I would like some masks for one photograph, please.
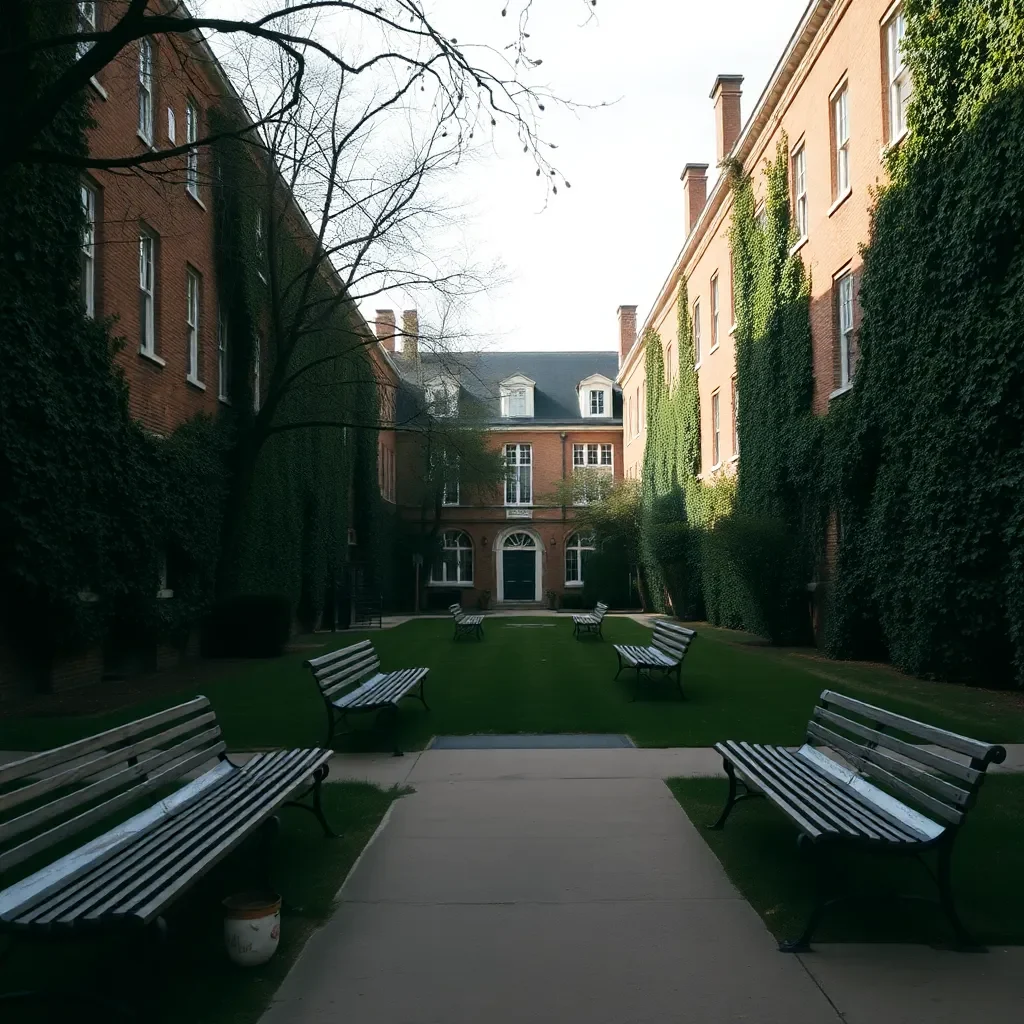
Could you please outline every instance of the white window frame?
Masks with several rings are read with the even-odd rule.
[[[605,407],[606,394],[604,388],[591,388],[589,391],[589,402],[590,416],[595,417],[602,417],[606,416]]]
[[[798,242],[807,238],[808,230],[808,205],[806,171],[806,148],[802,143],[794,152],[792,158],[793,193],[794,197],[794,219]]]
[[[153,92],[153,45],[150,39],[143,37],[139,44],[138,85],[138,134],[148,144],[152,146],[153,142],[154,97]]]
[[[533,506],[533,473],[532,444],[506,444],[505,449],[506,470],[504,506]],[[524,488],[524,477],[526,484]]]
[[[889,109],[888,142],[893,144],[903,137],[907,132],[906,108],[913,91],[913,80],[902,53],[902,44],[905,34],[906,23],[904,11],[900,8],[893,13],[884,26],[887,61],[888,95]]]
[[[140,350],[144,355],[156,356],[155,307],[155,277],[156,243],[155,236],[147,230],[139,229],[139,278],[140,300]]]
[[[614,445],[610,443],[596,442],[573,443],[573,474],[581,473],[582,486],[575,489],[574,504],[582,506],[602,497],[605,484],[597,488],[598,493],[594,495],[588,493],[587,482],[590,474],[600,474],[614,477]]]
[[[458,414],[458,385],[451,381],[439,380],[427,385],[424,390],[427,408],[430,414],[438,418],[455,418]]]
[[[474,573],[474,554],[472,540],[464,530],[444,531],[442,538],[442,544],[439,558],[431,565],[429,583],[434,586],[472,586]],[[448,566],[444,557],[444,552],[455,552],[455,579],[448,579]],[[435,578],[435,572],[440,569],[440,579]]]
[[[852,269],[844,272],[836,278],[837,310],[839,333],[840,378],[839,385],[843,389],[853,381],[852,360],[854,325],[854,277]]]
[[[565,587],[580,587],[584,586],[583,561],[583,553],[589,551],[597,551],[593,535],[577,532],[572,534],[566,539],[564,564],[565,580]],[[576,558],[571,558],[572,554]]]
[[[229,362],[228,321],[222,305],[218,305],[217,337],[218,345],[218,396],[219,400],[226,403],[230,401],[229,384]]]
[[[720,299],[719,276],[717,270],[711,279],[710,286],[711,320],[711,338],[712,342],[710,352],[714,352],[719,346],[720,340],[719,329],[720,307]]]
[[[848,82],[844,81],[835,92],[831,101],[832,109],[833,140],[835,163],[835,177],[836,199],[841,199],[851,191],[849,104],[849,93]]]
[[[524,418],[527,416],[528,402],[527,390],[525,386],[510,388],[506,397],[507,405],[506,417],[510,418]]]
[[[197,200],[199,199],[199,188],[198,149],[193,144],[198,141],[198,110],[194,102],[190,99],[186,99],[185,112],[186,116],[185,120],[186,144],[193,146],[187,152],[185,173],[186,183],[185,187],[187,193]]]
[[[700,300],[699,298],[693,303],[693,327],[694,349],[694,363],[695,367],[701,366],[702,354],[701,319]],[[666,384],[667,382],[668,365],[666,360]]]
[[[85,182],[81,182],[81,198],[85,220],[83,231],[81,269],[81,285],[85,314],[89,318],[95,318],[96,268],[95,236],[96,232],[96,203],[97,197],[96,188]]]
[[[96,32],[96,0],[79,0],[76,4],[76,32],[80,34],[90,34]],[[77,58],[81,59],[94,46],[93,41],[79,41],[76,45]]]
[[[450,461],[447,453],[443,453],[441,459],[441,471],[442,507],[455,507],[460,505],[460,458],[456,455]]]
[[[720,389],[716,389],[712,392],[711,399],[712,437],[713,447],[712,453],[713,457],[713,464],[712,469],[716,469],[721,466],[722,459],[721,454],[720,417]]]
[[[186,330],[187,352],[187,380],[196,385],[201,385],[199,370],[199,328],[201,283],[199,274],[190,267],[186,265]]]

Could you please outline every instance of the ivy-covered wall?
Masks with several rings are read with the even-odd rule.
[[[77,171],[48,166],[9,169],[0,182],[0,441],[0,639],[15,648],[26,673],[45,686],[53,659],[63,652],[100,642],[117,623],[122,632],[153,641],[179,641],[209,600],[219,536],[225,435],[211,420],[194,420],[163,440],[147,435],[128,413],[126,382],[114,363],[116,325],[86,318],[80,297],[79,268],[84,222]],[[70,26],[73,5],[20,5],[15,14],[28,20],[6,25],[16,41]],[[61,151],[85,153],[85,101],[65,107],[47,131]],[[156,600],[163,553],[177,594],[174,601]],[[42,78],[59,74],[61,63],[39,60],[27,72]]]

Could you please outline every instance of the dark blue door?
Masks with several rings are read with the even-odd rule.
[[[531,550],[504,550],[503,555],[503,563],[504,601],[534,601],[536,597],[536,577],[535,552]]]

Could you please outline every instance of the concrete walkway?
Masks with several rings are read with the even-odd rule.
[[[334,918],[312,938],[263,1019],[263,1024],[638,1024],[669,1022],[769,1024],[950,1024],[979,1019],[1017,1019],[1024,990],[1024,949],[994,950],[982,957],[921,947],[823,945],[806,957],[783,956],[753,909],[740,896],[662,781],[667,775],[717,772],[704,751],[575,750],[438,751],[397,758],[338,758],[332,775],[415,785],[416,792],[399,800],[346,882]]]

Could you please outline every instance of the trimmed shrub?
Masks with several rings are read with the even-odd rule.
[[[282,595],[243,594],[230,597],[217,603],[204,623],[202,650],[205,657],[276,657],[281,655],[291,634],[292,611],[289,599]]]

